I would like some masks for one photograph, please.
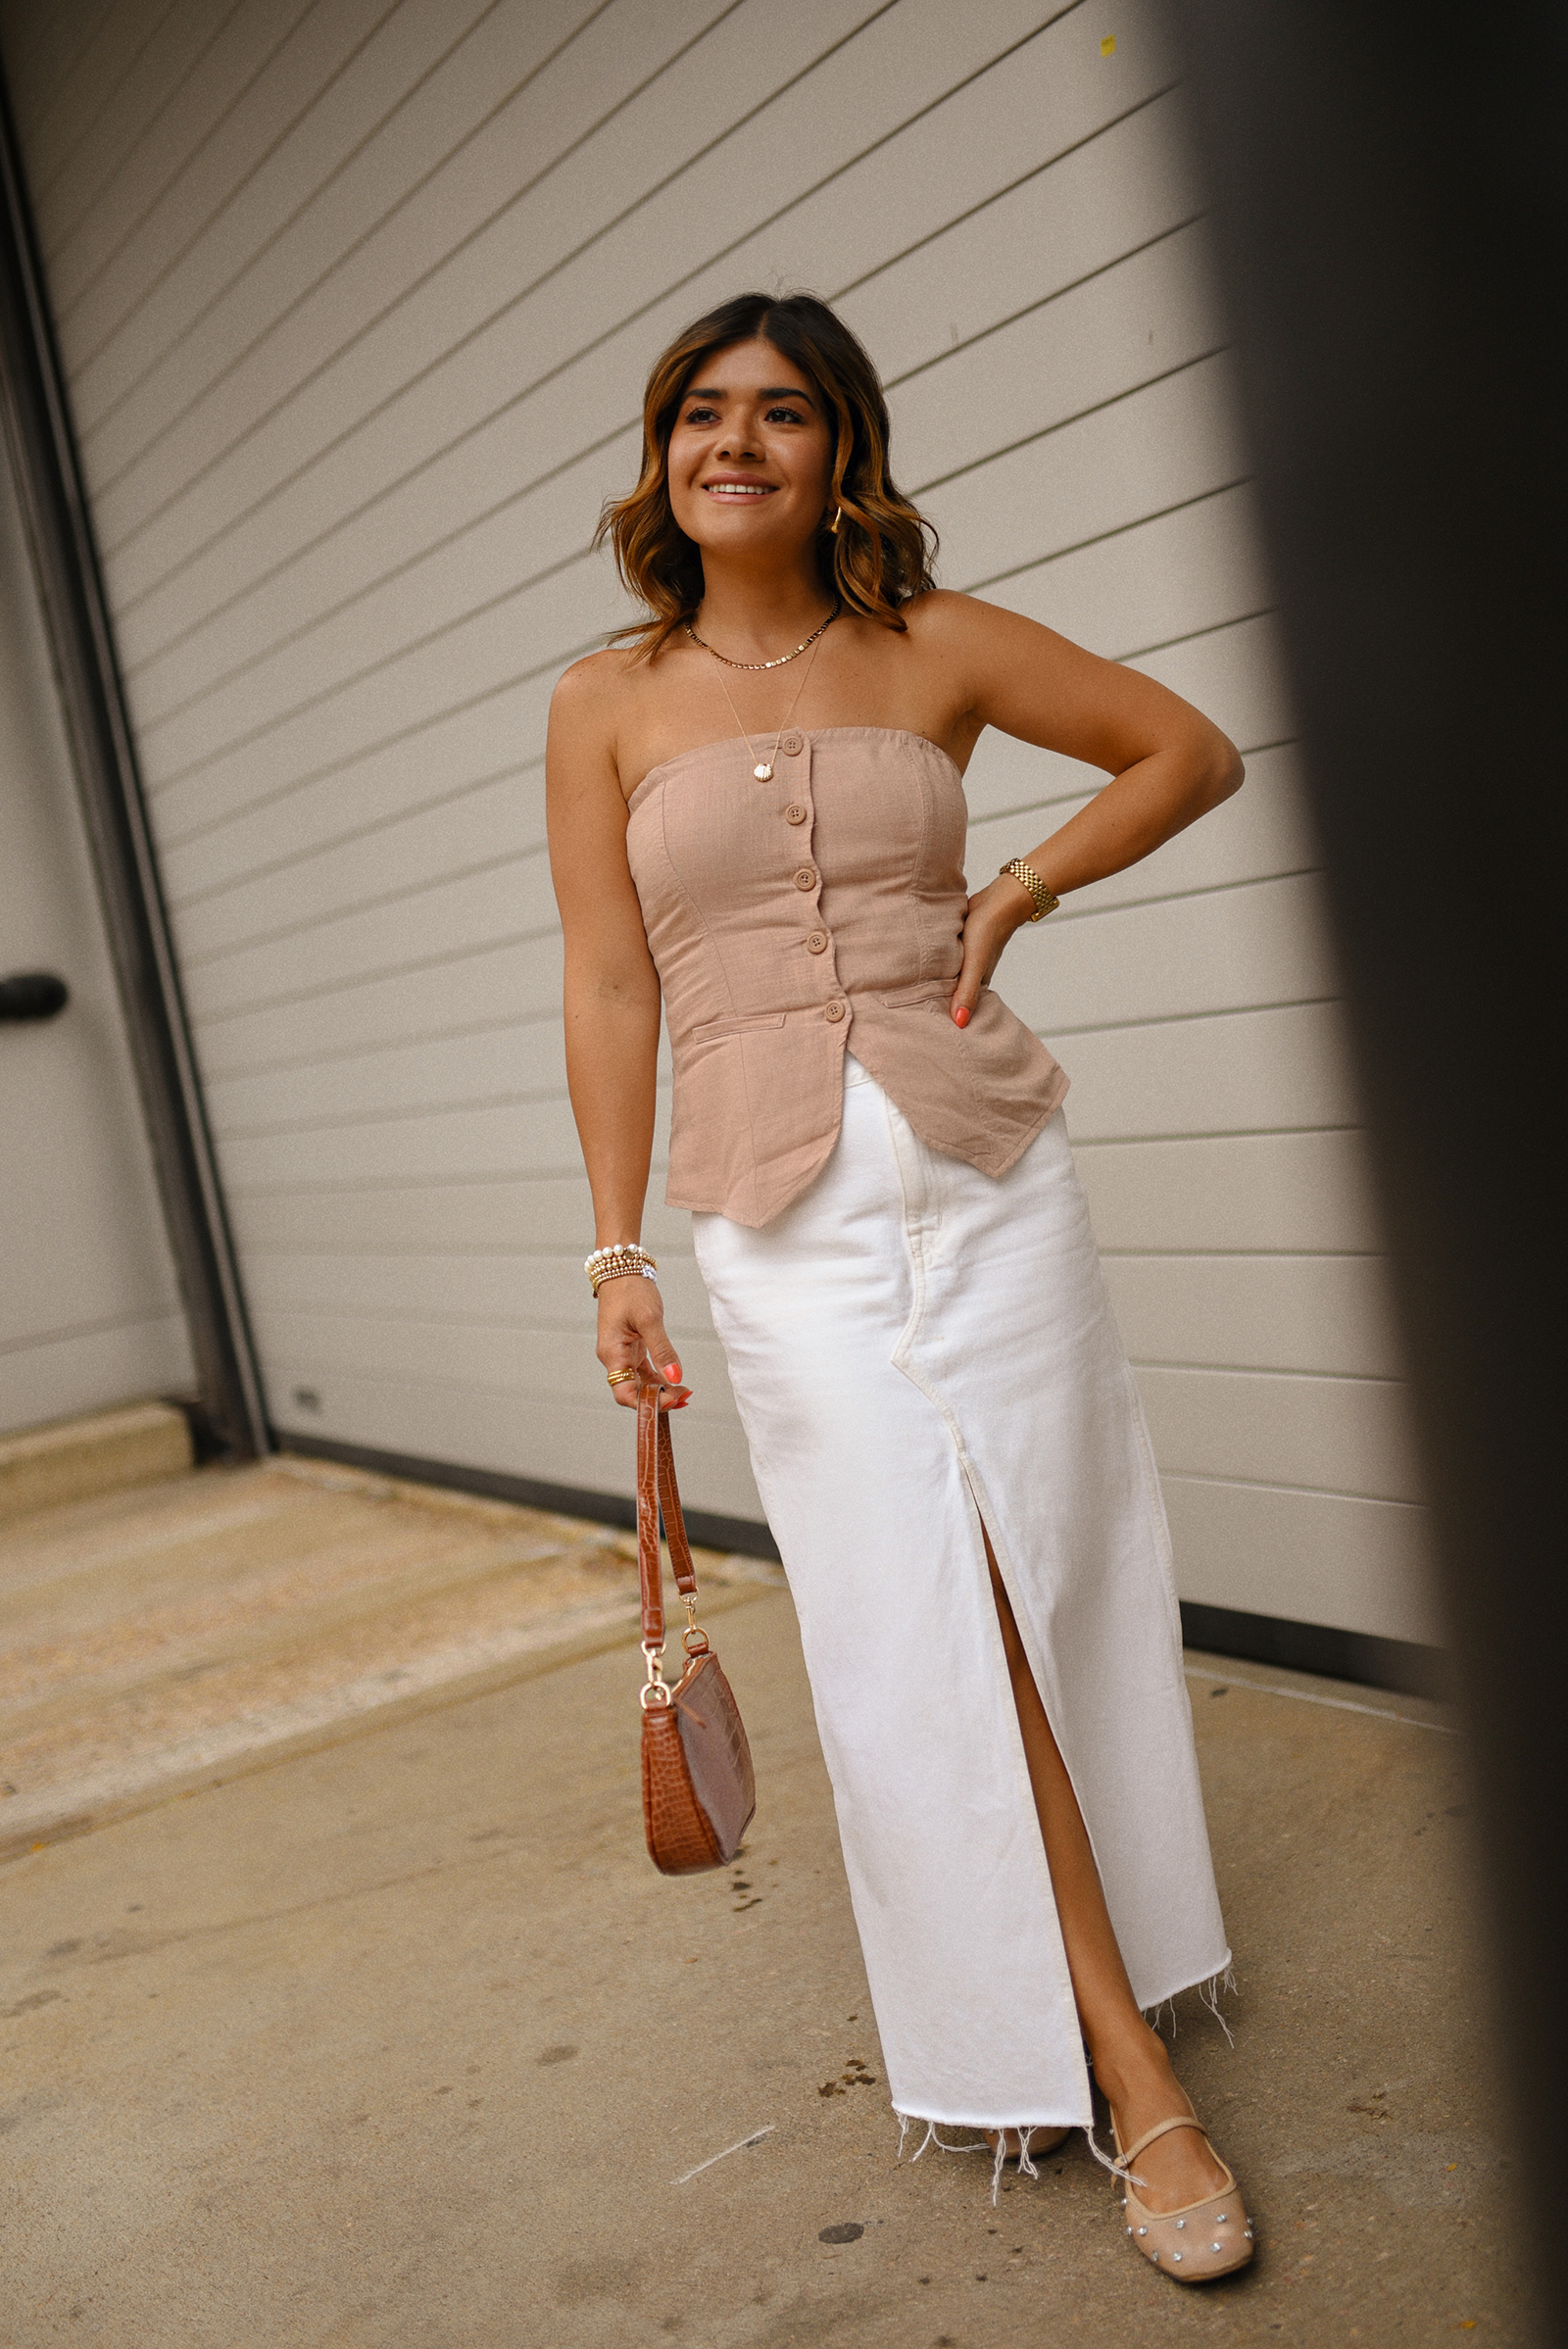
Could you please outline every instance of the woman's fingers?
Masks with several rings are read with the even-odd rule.
[[[979,996],[994,966],[996,954],[990,944],[984,915],[978,909],[976,901],[972,899],[961,939],[963,962],[950,1002],[951,1016],[960,1029],[967,1026],[978,1003]]]
[[[617,1403],[628,1408],[636,1406],[640,1384],[655,1378],[671,1392],[662,1398],[662,1408],[680,1408],[690,1398],[690,1390],[683,1387],[679,1355],[664,1327],[662,1300],[656,1288],[638,1275],[602,1285],[599,1357],[608,1373],[634,1368],[638,1378],[618,1380],[612,1391]]]
[[[1004,877],[969,899],[961,939],[962,964],[950,1003],[951,1014],[958,1028],[966,1027],[976,1008],[980,993],[990,981],[1002,952],[1017,925],[1016,901],[1020,897],[1033,904],[1030,893],[1018,882]]]

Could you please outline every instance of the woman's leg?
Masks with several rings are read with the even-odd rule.
[[[1164,2044],[1137,2007],[1114,1934],[1086,1828],[1039,1693],[987,1536],[986,1546],[996,1603],[1080,2021],[1098,2083],[1109,2102],[1122,2143],[1128,2144],[1155,2122],[1193,2109],[1175,2078]],[[1142,2199],[1151,2210],[1177,2210],[1223,2188],[1226,2179],[1200,2137],[1192,2130],[1178,2130],[1156,2140],[1138,2161]]]

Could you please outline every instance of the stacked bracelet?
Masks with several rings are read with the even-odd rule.
[[[657,1260],[637,1243],[621,1243],[595,1249],[585,1261],[584,1269],[589,1277],[595,1298],[604,1281],[634,1274],[653,1279],[657,1271]]]
[[[1027,889],[1037,907],[1030,919],[1032,923],[1040,921],[1056,908],[1060,902],[1031,865],[1021,859],[1013,859],[1000,867],[1000,873],[1016,879]]]

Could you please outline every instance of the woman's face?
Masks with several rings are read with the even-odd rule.
[[[677,412],[666,460],[671,509],[680,527],[702,548],[743,559],[790,563],[812,539],[822,521],[829,492],[836,433],[810,381],[767,341],[754,338],[709,354],[699,363]]]

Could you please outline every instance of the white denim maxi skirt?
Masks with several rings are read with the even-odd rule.
[[[1230,1964],[1207,1844],[1164,1516],[1141,1406],[1110,1307],[1060,1111],[1000,1180],[926,1147],[876,1082],[851,1057],[839,1144],[808,1193],[761,1230],[699,1212],[694,1240],[762,1498],[796,1604],[893,2104],[901,2116],[974,2128],[1091,2124],[1090,2089],[1074,2001],[990,1582],[982,1527],[987,1529],[1035,1679],[1077,1794],[1136,1999],[1147,2010]]]

